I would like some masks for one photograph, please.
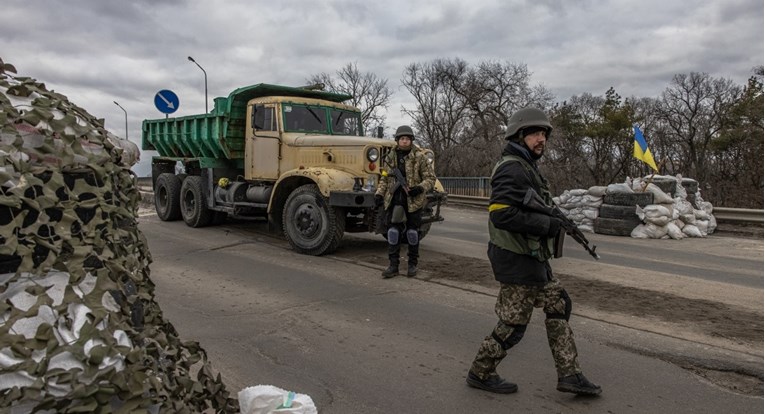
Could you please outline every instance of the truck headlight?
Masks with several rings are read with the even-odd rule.
[[[379,152],[378,148],[374,147],[372,147],[367,150],[366,155],[368,161],[373,162],[377,161],[379,157]]]

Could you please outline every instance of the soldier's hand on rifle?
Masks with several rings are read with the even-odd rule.
[[[564,222],[560,219],[555,217],[550,217],[550,224],[547,235],[551,237],[557,235],[562,227],[564,226]]]
[[[424,190],[421,186],[417,185],[418,186],[414,186],[409,189],[408,195],[412,197],[415,197],[423,193],[425,191]]]
[[[382,195],[378,194],[376,194],[374,198],[374,203],[375,207],[379,207],[383,205],[384,203],[384,198]]]

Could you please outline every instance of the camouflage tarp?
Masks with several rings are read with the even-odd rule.
[[[134,148],[107,133],[102,122],[32,78],[16,76],[16,69],[0,60],[0,315],[0,412],[36,412],[55,413],[86,412],[238,412],[237,400],[231,399],[219,375],[214,376],[204,351],[196,342],[182,342],[172,324],[165,320],[154,296],[154,286],[149,277],[151,257],[143,234],[137,229],[136,214],[140,196],[129,168],[138,158]]]

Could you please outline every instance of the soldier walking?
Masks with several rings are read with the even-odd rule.
[[[492,174],[491,185],[488,256],[496,279],[501,285],[495,308],[499,321],[491,334],[484,339],[465,379],[469,386],[497,393],[515,393],[518,388],[516,384],[507,381],[498,375],[496,368],[514,345],[518,344],[523,337],[535,307],[542,308],[546,315],[545,325],[558,376],[557,391],[587,395],[600,395],[601,388],[591,382],[583,375],[578,362],[578,355],[569,321],[573,303],[558,280],[554,278],[549,261],[553,256],[556,237],[562,237],[560,219],[525,209],[523,202],[525,196],[531,189],[541,196],[549,207],[553,205],[547,182],[537,169],[536,161],[543,155],[546,142],[553,128],[544,112],[535,108],[524,108],[511,115],[506,136],[508,142]]]

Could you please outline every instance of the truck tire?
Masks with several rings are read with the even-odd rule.
[[[203,227],[209,225],[213,217],[213,212],[207,208],[207,202],[201,177],[197,176],[187,176],[184,180],[181,186],[180,197],[180,208],[182,217],[187,225],[194,228]]]
[[[641,208],[653,203],[653,193],[647,192],[639,192],[635,193],[615,193],[605,194],[603,198],[603,204],[627,206],[633,206],[639,205]]]
[[[612,219],[599,217],[594,220],[594,233],[601,234],[619,236],[630,236],[633,229],[641,223],[639,219],[632,220]]]
[[[171,173],[162,173],[157,178],[154,191],[155,205],[155,209],[159,218],[164,221],[175,221],[181,218],[180,198],[181,180],[179,177]]]
[[[611,219],[615,219],[637,221],[639,222],[639,219],[636,213],[636,206],[627,206],[606,204],[602,204],[599,209],[598,217],[602,218]]]
[[[345,219],[343,212],[328,205],[328,201],[321,193],[315,184],[306,184],[295,189],[287,198],[282,217],[284,235],[294,250],[302,254],[319,255],[331,253],[338,247],[344,233]]]

